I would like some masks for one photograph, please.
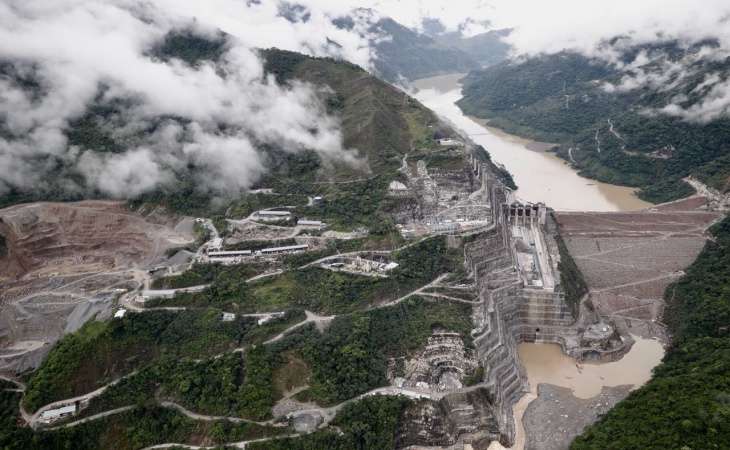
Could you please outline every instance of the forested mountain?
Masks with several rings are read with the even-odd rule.
[[[571,448],[575,450],[600,449],[719,449],[730,448],[730,276],[730,217],[712,229],[715,240],[707,243],[703,251],[682,279],[667,289],[665,296],[668,305],[665,319],[673,335],[673,343],[662,364],[655,368],[653,379],[619,404],[575,441]]]
[[[728,155],[730,136],[730,121],[724,115],[704,114],[705,100],[712,91],[714,84],[726,80],[730,72],[730,58],[705,58],[715,44],[708,42],[685,48],[674,42],[658,45],[635,47],[621,50],[615,62],[609,63],[604,59],[592,59],[580,54],[567,52],[524,59],[516,62],[506,62],[470,74],[465,81],[464,96],[459,105],[468,114],[490,119],[491,124],[512,133],[559,144],[558,154],[576,166],[583,175],[612,183],[640,187],[640,197],[656,202],[679,198],[693,191],[681,179],[691,174],[720,190],[727,190],[730,167]]]
[[[256,151],[264,155],[267,174],[257,185],[276,188],[277,192],[292,194],[308,194],[314,187],[310,183],[321,180],[372,179],[368,191],[372,196],[360,206],[369,208],[368,216],[378,208],[380,197],[401,162],[402,156],[416,146],[423,148],[436,145],[433,136],[437,120],[431,112],[411,98],[357,66],[347,62],[328,58],[315,58],[292,52],[270,49],[260,51],[265,71],[275,76],[279,84],[290,85],[305,82],[315,86],[328,114],[338,121],[341,128],[343,148],[356,150],[361,160],[358,164],[327,163],[314,151],[287,152],[273,144],[261,144]],[[186,120],[176,117],[162,116],[138,126],[130,126],[126,122],[127,100],[105,100],[105,86],[100,86],[97,99],[87,107],[86,112],[68,125],[65,134],[69,147],[78,150],[56,157],[49,157],[42,163],[53,168],[54,175],[43,185],[27,190],[13,188],[0,197],[0,206],[39,200],[76,200],[106,196],[93,188],[67,189],[64,182],[70,179],[83,186],[84,180],[77,171],[78,161],[83,153],[120,154],[142,144],[166,123],[185,124]],[[194,67],[207,62],[215,63],[226,50],[228,37],[222,34],[211,37],[198,35],[190,31],[170,32],[149,53],[149,57],[165,61],[177,60]],[[176,211],[192,213],[211,206],[210,200],[221,195],[196,188],[196,165],[173,168],[175,176],[174,182],[161,185],[132,199],[134,204],[146,202],[162,203]],[[42,93],[31,72],[19,72],[13,64],[0,64],[0,78]],[[351,213],[360,210],[350,202],[357,196],[343,187],[339,190]],[[225,197],[226,202],[217,206],[223,212],[237,197]],[[0,134],[4,132],[0,117]],[[134,104],[135,99],[131,98],[127,102]]]
[[[467,54],[484,68],[504,61],[507,57],[510,50],[509,44],[505,43],[502,39],[510,34],[511,30],[507,29],[493,30],[468,37],[464,37],[460,32],[450,32],[438,34],[432,36],[436,41],[443,45],[447,45],[460,50]]]
[[[402,77],[411,80],[447,73],[460,72],[467,72],[481,67],[480,62],[470,54],[454,45],[454,42],[444,42],[414,31],[389,18],[380,20],[372,26],[371,30],[384,36],[382,40],[376,44],[377,56],[375,67],[381,77],[389,81],[396,82]]]
[[[379,77],[393,83],[400,83],[442,74],[466,72],[495,64],[506,59],[510,46],[501,40],[509,34],[510,30],[495,30],[465,38],[460,31],[448,32],[442,27],[426,26],[423,32],[409,28],[388,17],[377,19],[373,16],[368,31],[373,36],[372,47],[375,53],[374,70]],[[350,29],[356,25],[350,16],[335,20],[338,27]],[[362,10],[358,12],[369,17],[374,13],[369,10]]]

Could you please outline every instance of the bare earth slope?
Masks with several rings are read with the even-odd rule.
[[[604,317],[609,317],[619,325],[629,327],[632,333],[644,336],[662,336],[661,328],[653,325],[660,319],[664,304],[663,295],[667,286],[683,274],[683,270],[693,262],[702,248],[707,237],[705,233],[708,227],[722,216],[704,208],[705,202],[700,196],[687,199],[636,212],[595,213],[563,212],[555,214],[563,236],[571,254],[582,272],[589,288],[592,303]]]
[[[0,345],[0,371],[16,371],[35,366],[50,347],[64,332],[73,331],[94,315],[109,313],[114,297],[137,281],[135,270],[148,266],[163,257],[168,248],[187,244],[193,237],[173,230],[173,223],[132,213],[121,202],[88,201],[76,203],[39,203],[19,205],[0,210],[0,233],[5,237],[7,249],[0,261]]]

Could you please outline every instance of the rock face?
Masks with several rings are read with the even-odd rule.
[[[473,372],[477,366],[477,362],[465,348],[464,343],[459,333],[448,332],[444,330],[437,330],[428,339],[426,347],[413,358],[406,361],[404,379],[401,383],[402,387],[409,387],[421,389],[427,389],[438,392],[444,392],[462,388],[464,376]]]
[[[7,278],[17,278],[32,272],[37,275],[60,273],[67,274],[73,272],[81,273],[108,270],[116,267],[142,263],[152,259],[169,247],[187,243],[192,236],[185,236],[159,224],[152,223],[141,216],[128,211],[122,202],[87,201],[76,203],[39,203],[14,206],[0,211],[0,231],[7,243],[7,253],[0,261],[0,273]]]
[[[417,402],[405,412],[396,440],[398,448],[421,445],[426,446],[438,446],[442,447],[453,445],[459,440],[464,443],[489,442],[500,439],[500,431],[499,424],[493,414],[494,408],[493,398],[487,388],[482,387],[471,390],[447,395],[438,401],[428,400],[422,400]]]

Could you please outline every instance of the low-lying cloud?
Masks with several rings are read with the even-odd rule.
[[[122,0],[102,2],[91,0],[59,0],[51,2],[31,2],[12,0],[0,3],[0,63],[12,77],[0,77],[0,191],[42,188],[60,166],[69,167],[90,187],[114,197],[131,197],[174,181],[179,171],[194,165],[200,189],[228,193],[246,189],[264,173],[266,161],[258,149],[263,143],[292,153],[311,148],[327,161],[357,162],[356,151],[343,148],[339,120],[327,114],[315,86],[297,82],[282,86],[264,74],[262,61],[256,49],[275,46],[322,56],[338,56],[369,66],[371,57],[367,38],[335,27],[323,13],[312,14],[307,22],[294,23],[280,15],[275,2],[247,2],[220,0],[197,2]],[[165,61],[149,55],[171,30],[192,30],[197,34],[213,36],[221,30],[229,34],[226,49],[218,62],[202,62],[193,66],[176,59]],[[66,133],[73,121],[83,116],[91,104],[114,105],[119,111],[105,124],[109,132],[130,143],[124,153],[91,152],[69,144]],[[56,181],[70,191],[83,188],[70,179]],[[151,123],[156,123],[154,132],[137,134]]]

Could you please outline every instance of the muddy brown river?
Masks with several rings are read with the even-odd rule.
[[[513,176],[518,187],[516,194],[523,201],[544,203],[557,210],[602,211],[624,211],[642,209],[652,205],[637,198],[634,189],[602,183],[581,177],[570,165],[546,150],[553,144],[536,142],[511,135],[490,127],[483,121],[465,116],[455,103],[461,96],[461,87],[458,81],[463,75],[455,74],[422,79],[412,83],[417,90],[415,95],[421,102],[464,132],[475,142],[489,151],[494,161],[504,166]],[[629,385],[636,389],[650,379],[652,369],[661,362],[664,352],[663,346],[658,341],[634,336],[635,342],[628,354],[618,361],[604,364],[579,363],[562,353],[559,345],[523,343],[518,348],[520,359],[527,373],[530,389],[513,407],[516,432],[514,450],[524,449],[527,432],[522,425],[522,417],[530,402],[536,398],[538,384],[546,383],[571,389],[574,396],[580,398],[591,398],[600,394],[603,387]],[[489,450],[504,449],[499,443],[494,442]]]
[[[565,161],[546,151],[552,145],[527,140],[484,126],[484,122],[465,116],[454,103],[461,98],[461,86],[458,81],[463,75],[458,73],[419,80],[412,84],[418,91],[414,96],[425,105],[453,123],[458,128],[470,136],[472,140],[487,149],[492,156],[493,160],[505,166],[513,176],[518,187],[517,196],[524,201],[533,202],[543,202],[556,210],[609,211],[636,210],[651,205],[635,196],[635,189],[602,183],[581,177]]]

